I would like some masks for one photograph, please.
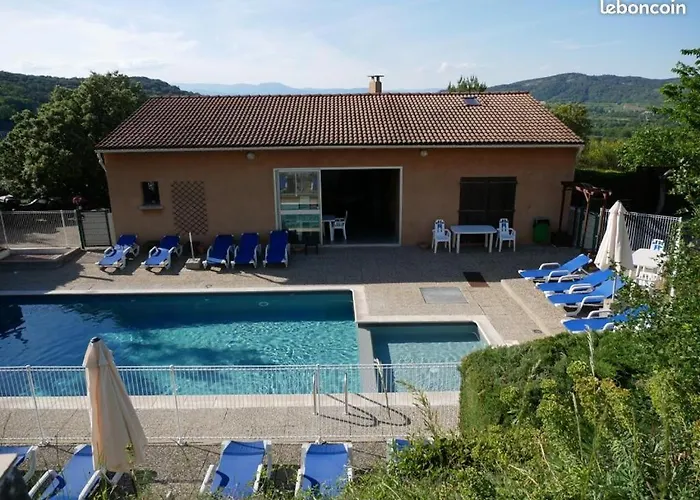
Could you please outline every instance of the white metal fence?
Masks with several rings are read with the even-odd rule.
[[[633,212],[629,212],[626,217],[626,223],[631,245],[633,251],[642,248],[649,248],[653,239],[660,239],[668,242],[673,237],[681,222],[681,218],[677,217]],[[598,249],[599,239],[604,235],[609,209],[597,212],[591,211],[588,215],[587,228],[585,222],[585,207],[571,207],[569,220],[570,232],[574,239],[574,246],[589,249]]]
[[[26,248],[79,248],[81,244],[77,213],[73,211],[57,210],[53,211],[22,211],[0,212],[0,246],[17,249]]]
[[[277,366],[257,367],[217,366],[211,367],[119,367],[120,372],[149,439],[153,441],[197,441],[213,439],[237,439],[266,438],[279,440],[350,439],[373,439],[410,434],[424,429],[424,414],[416,405],[414,388],[426,394],[436,421],[447,428],[456,426],[460,377],[456,363],[430,364]],[[0,367],[0,416],[6,424],[1,430],[0,441],[29,443],[36,442],[79,442],[90,438],[84,370],[79,367]]]

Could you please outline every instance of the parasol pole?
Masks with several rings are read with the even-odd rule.
[[[194,258],[195,257],[194,252],[193,242],[192,238],[192,234],[193,233],[189,232],[189,240],[191,252],[192,258]]]

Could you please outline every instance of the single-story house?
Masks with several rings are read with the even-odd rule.
[[[561,181],[573,181],[576,159],[583,141],[527,92],[457,93],[381,93],[381,82],[375,77],[367,94],[224,96],[172,96],[151,98],[95,147],[107,175],[114,225],[118,233],[138,233],[142,240],[158,238],[165,233],[192,234],[201,241],[209,241],[218,233],[260,232],[261,236],[278,227],[323,233],[324,219],[347,216],[347,243],[412,245],[430,241],[433,222],[440,217],[448,224],[497,224],[500,217],[508,217],[521,242],[532,242],[532,222],[535,217],[549,218],[553,228],[559,224]]]

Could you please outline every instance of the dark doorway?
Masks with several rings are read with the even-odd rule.
[[[322,207],[324,216],[344,217],[347,211],[346,231],[347,235],[347,243],[343,238],[342,231],[336,231],[334,244],[399,244],[400,169],[335,169],[321,171],[321,187]],[[324,225],[325,234],[324,239],[325,243],[329,244],[328,225]]]
[[[497,228],[500,218],[507,218],[512,227],[514,214],[517,182],[516,177],[462,177],[460,182],[459,225],[488,225]],[[461,241],[470,243],[483,242],[483,236],[463,237]]]

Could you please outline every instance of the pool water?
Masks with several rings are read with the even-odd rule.
[[[480,335],[478,325],[472,322],[455,323],[389,324],[361,325],[370,331],[374,357],[384,365],[396,365],[386,377],[390,391],[401,391],[411,389],[406,383],[422,390],[459,390],[460,378],[458,370],[448,371],[441,367],[427,367],[417,370],[400,364],[417,363],[459,363],[463,357],[474,351],[486,348],[488,344]]]
[[[0,366],[81,366],[87,345],[92,337],[99,336],[114,353],[116,364],[122,366],[214,365],[346,364],[358,362],[357,338],[351,292],[325,292],[321,293],[214,294],[64,295],[50,295],[30,297],[0,298]]]

